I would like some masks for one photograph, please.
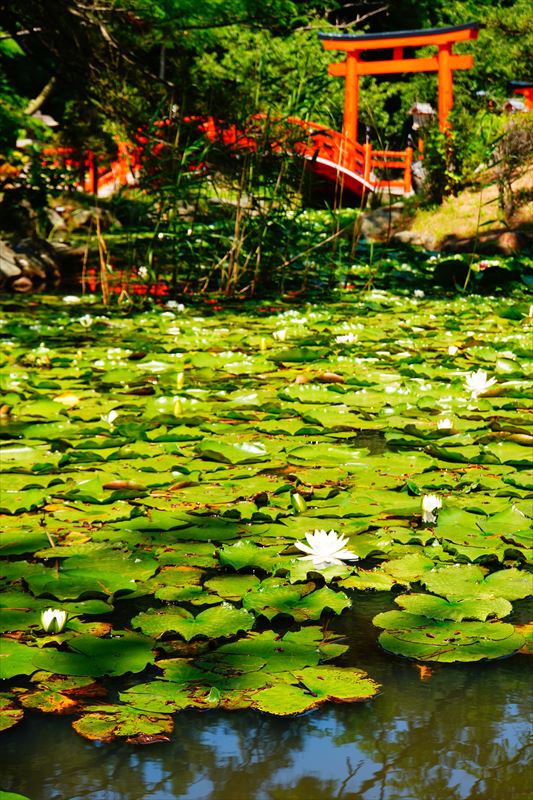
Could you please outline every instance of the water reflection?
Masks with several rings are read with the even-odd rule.
[[[499,800],[529,800],[533,793],[533,775],[527,763],[530,682],[525,655],[492,664],[436,667],[430,675],[423,675],[413,663],[383,655],[375,643],[376,632],[362,624],[389,603],[377,594],[357,603],[352,614],[343,616],[342,623],[351,641],[351,659],[385,684],[385,692],[373,701],[361,704],[329,707],[306,716],[288,720],[274,719],[252,712],[228,713],[183,713],[177,716],[173,742],[138,750],[122,744],[98,746],[85,741],[71,731],[67,719],[33,716],[2,738],[2,789],[24,793],[33,800]]]

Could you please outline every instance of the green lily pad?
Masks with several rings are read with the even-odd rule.
[[[262,443],[257,442],[228,443],[212,439],[205,439],[196,445],[196,451],[200,457],[211,460],[229,464],[249,464],[267,461],[269,457],[266,448]]]
[[[83,676],[123,675],[128,672],[139,672],[154,661],[151,640],[139,634],[128,632],[113,632],[112,638],[102,639],[89,635],[81,635],[74,638],[69,642],[70,649],[66,651],[50,647],[39,648],[10,639],[5,639],[2,644],[2,658],[0,662],[0,678],[9,678],[19,675],[31,675],[39,669],[64,675]]]
[[[395,602],[403,609],[413,615],[425,616],[432,619],[461,621],[465,619],[485,621],[489,617],[503,618],[512,612],[512,604],[501,597],[486,598],[478,597],[461,600],[448,600],[436,596],[424,594],[414,594],[410,595],[401,595],[395,598]]]
[[[229,659],[230,663],[237,663],[240,668],[245,667],[247,662],[251,660],[256,667],[261,661],[269,673],[297,670],[307,666],[316,666],[322,660],[335,657],[343,652],[348,648],[324,641],[322,631],[318,628],[310,626],[295,632],[288,632],[281,638],[273,631],[266,631],[259,633],[248,633],[246,637],[235,642],[223,645],[216,650],[215,657],[223,663]]]
[[[304,584],[290,585],[279,579],[271,578],[265,580],[256,588],[250,590],[243,598],[243,607],[262,615],[271,620],[278,614],[285,614],[292,617],[299,622],[319,619],[323,611],[328,608],[339,614],[346,608],[350,606],[350,599],[342,592],[336,592],[326,587],[313,591],[314,584]]]
[[[258,578],[254,575],[247,575],[220,575],[205,581],[204,587],[215,593],[222,598],[231,602],[236,602],[242,599],[247,592],[259,586],[260,582]]]
[[[444,566],[425,575],[422,581],[428,590],[445,597],[449,600],[458,600],[469,598],[492,596],[512,600],[521,599],[533,593],[533,576],[526,572],[513,568],[500,570],[485,577],[485,573],[481,568],[474,565],[462,565],[456,564],[452,566]]]
[[[283,564],[283,559],[279,553],[280,548],[275,546],[263,547],[243,539],[231,545],[224,545],[219,551],[219,557],[221,565],[227,565],[232,566],[236,570],[248,567],[258,567],[268,572],[273,573]]]
[[[28,576],[27,580],[33,594],[53,596],[59,600],[76,599],[87,593],[95,594],[112,595],[119,591],[130,592],[135,590],[137,582],[141,582],[153,575],[158,566],[157,562],[140,552],[134,555],[128,552],[123,553],[109,550],[105,552],[98,552],[89,556],[73,556],[64,560],[57,570],[49,568],[36,575]]]
[[[22,720],[24,715],[24,710],[18,706],[9,696],[0,696],[0,731],[6,730],[12,727]]]
[[[406,611],[389,611],[377,615],[372,622],[378,627],[386,629],[379,637],[379,641],[383,648],[390,652],[423,661],[454,662],[470,662],[504,657],[518,651],[524,645],[524,639],[510,624],[501,622],[458,622],[446,620],[430,620],[424,616],[413,615]]]
[[[214,607],[206,610],[195,616],[186,610],[181,608],[169,610],[143,612],[132,619],[132,624],[141,629],[146,635],[159,637],[169,632],[176,632],[187,641],[199,636],[205,636],[210,638],[227,637],[233,635],[239,631],[249,630],[254,624],[254,616],[244,609],[238,609],[229,603],[224,602]]]

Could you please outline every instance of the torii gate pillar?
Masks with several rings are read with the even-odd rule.
[[[474,22],[458,26],[421,30],[359,35],[345,34],[318,34],[325,49],[341,51],[347,55],[345,61],[330,64],[329,71],[331,75],[345,78],[344,120],[343,132],[347,140],[352,143],[357,142],[359,91],[359,77],[365,75],[391,74],[430,71],[438,72],[438,118],[441,131],[449,126],[448,118],[453,104],[453,70],[473,67],[473,57],[469,55],[457,55],[453,53],[453,43],[477,39],[480,23]],[[429,45],[437,45],[438,51],[434,56],[404,57],[404,47],[418,48]],[[379,60],[363,60],[360,55],[367,50],[391,50],[393,55]]]

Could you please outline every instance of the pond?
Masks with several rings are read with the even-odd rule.
[[[425,297],[372,290],[336,303],[288,307],[281,304],[214,313],[173,303],[140,311],[49,297],[3,306],[1,360],[2,514],[2,788],[34,800],[512,800],[531,797],[526,738],[531,728],[528,642],[531,638],[530,317],[521,297]],[[49,607],[65,614],[43,625],[41,613]],[[312,531],[335,531],[320,547]]]
[[[293,800],[462,800],[530,799],[533,782],[533,769],[528,755],[531,730],[531,677],[527,655],[493,663],[429,667],[387,656],[377,645],[370,618],[389,605],[382,595],[360,595],[352,610],[334,626],[347,634],[351,649],[345,662],[353,661],[375,676],[387,689],[373,701],[365,704],[329,706],[295,718],[281,719],[250,712],[181,712],[170,743],[139,749],[124,744],[96,745],[76,736],[62,717],[31,716],[7,736],[0,757],[4,788],[22,793],[34,800],[214,800],[273,800],[289,798]],[[526,619],[532,607],[518,610],[518,620]]]

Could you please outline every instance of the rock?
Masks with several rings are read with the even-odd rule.
[[[496,245],[499,252],[504,255],[512,255],[523,251],[527,246],[528,242],[526,236],[517,231],[507,231],[497,236]]]
[[[395,243],[423,247],[428,250],[434,250],[436,245],[434,237],[429,234],[422,234],[418,232],[407,230],[401,230],[393,234],[391,241]]]
[[[65,215],[62,220],[70,231],[88,228],[92,229],[96,228],[96,222],[98,221],[102,230],[108,229],[112,224],[120,226],[120,224],[108,210],[97,207],[90,207],[88,208],[76,208],[72,210],[67,209]]]
[[[0,281],[7,279],[14,279],[21,275],[21,270],[16,261],[16,254],[4,241],[0,240]]]
[[[478,237],[458,238],[454,236],[449,236],[443,243],[441,248],[443,252],[454,253],[477,253],[483,255],[512,255],[521,252],[529,246],[530,242],[527,236],[519,231],[506,231],[487,234],[482,234]]]
[[[31,291],[43,291],[57,288],[60,281],[60,273],[54,248],[47,241],[34,238],[25,238],[12,247],[0,241],[0,287],[7,291],[27,293]]]
[[[66,225],[65,221],[59,212],[53,208],[46,208],[46,215],[49,223],[54,230],[62,230],[66,229]]]
[[[28,293],[32,291],[34,287],[32,280],[28,276],[22,275],[14,280],[11,284],[11,290],[20,293]]]
[[[401,221],[404,213],[404,204],[400,202],[380,207],[369,212],[365,212],[362,216],[361,226],[360,230],[364,237],[372,239],[387,239],[398,225]]]

